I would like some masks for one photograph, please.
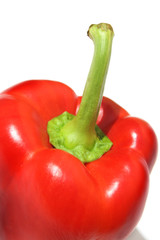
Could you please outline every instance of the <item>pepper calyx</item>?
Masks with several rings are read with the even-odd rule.
[[[67,112],[65,112],[60,115],[59,116],[52,119],[48,122],[48,126],[47,129],[49,136],[49,140],[51,144],[57,148],[68,152],[78,158],[81,162],[85,163],[93,161],[99,158],[112,147],[112,143],[110,140],[102,131],[98,126],[98,125],[95,126],[95,130],[97,138],[96,138],[94,146],[90,149],[86,148],[86,146],[81,144],[77,145],[72,148],[68,149],[70,148],[65,147],[65,137],[61,132],[61,131],[65,125],[75,118],[75,116],[74,115]]]

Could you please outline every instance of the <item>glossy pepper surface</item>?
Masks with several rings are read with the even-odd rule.
[[[0,123],[1,127],[0,140],[0,240],[123,240],[134,228],[142,213],[148,192],[149,174],[155,162],[157,150],[157,141],[154,131],[148,123],[138,118],[130,116],[128,112],[108,98],[102,96],[102,90],[99,95],[102,101],[97,99],[98,103],[93,113],[87,108],[88,99],[83,101],[86,97],[85,93],[89,91],[88,95],[90,100],[95,94],[95,89],[84,91],[83,98],[77,97],[73,90],[62,83],[46,80],[29,80],[21,83],[3,92],[0,96]],[[97,140],[95,133],[89,126],[95,126],[95,122],[109,139],[110,147],[104,154],[100,153],[100,157],[91,160],[79,159],[71,152],[75,147],[73,141],[80,142],[80,148],[85,141],[85,147],[89,152]],[[64,136],[64,146],[69,149],[68,153],[60,147],[53,147],[49,140],[50,138],[47,131],[48,123],[66,111],[71,114],[78,116],[79,121],[75,116],[68,128],[62,126],[60,141]],[[97,50],[101,49],[105,39],[108,43],[111,38],[112,28],[107,24],[91,25],[89,35],[93,39],[95,46],[95,57],[97,62]],[[111,42],[101,60],[107,59],[104,65],[105,71],[98,54],[98,71],[103,72],[103,79],[105,78],[110,54]],[[86,131],[89,137],[89,144],[87,136],[77,141],[76,136],[81,137],[79,132],[68,140],[68,136],[75,123],[82,133]],[[91,78],[102,78],[97,71],[93,61],[86,86],[90,85]],[[109,33],[109,37],[99,37],[104,40],[97,45],[96,40],[102,31],[102,35]],[[86,112],[95,120],[86,121],[89,117]],[[96,92],[100,88],[96,84]],[[104,84],[104,79],[101,84],[102,89]],[[55,120],[59,125],[59,120]]]

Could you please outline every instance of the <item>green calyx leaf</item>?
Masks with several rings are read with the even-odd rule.
[[[112,143],[109,139],[96,124],[95,129],[97,136],[97,137],[93,146],[91,149],[87,149],[87,147],[82,144],[77,145],[73,148],[69,148],[65,146],[65,136],[63,135],[63,131],[61,131],[66,124],[71,121],[76,117],[68,112],[64,112],[64,113],[52,119],[48,122],[48,126],[47,129],[49,136],[49,140],[50,142],[55,148],[63,150],[70,153],[71,154],[78,158],[81,162],[85,163],[93,161],[100,158],[105,152],[109,151],[112,145]]]

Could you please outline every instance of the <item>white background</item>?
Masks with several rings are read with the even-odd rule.
[[[90,24],[104,22],[110,23],[113,27],[115,33],[111,61],[104,94],[120,104],[133,115],[144,119],[150,123],[160,139],[160,89],[159,85],[160,75],[160,9],[158,0],[136,0],[132,1],[126,0],[100,0],[96,1],[92,0],[79,1],[71,0],[25,0],[0,0],[0,92],[9,87],[24,80],[33,79],[51,79],[61,81],[70,86],[78,95],[82,94],[93,54],[93,44],[86,34]],[[150,189],[147,201],[143,215],[134,233],[127,239],[134,240],[160,240],[160,234],[160,163],[158,158],[150,177]]]

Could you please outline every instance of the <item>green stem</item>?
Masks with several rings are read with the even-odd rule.
[[[85,130],[89,128],[93,129],[94,131],[95,127],[100,107],[103,95],[104,88],[106,77],[108,70],[111,53],[111,48],[113,36],[113,32],[112,27],[108,24],[101,23],[103,24],[95,25],[91,25],[88,32],[88,36],[93,40],[95,49],[94,50],[94,54],[91,66],[84,91],[82,100],[78,113],[76,117],[77,118],[77,122],[80,121],[82,126]]]
[[[103,134],[97,135],[100,130],[96,131],[96,123],[100,107],[102,100],[104,88],[106,77],[108,70],[111,53],[112,41],[114,33],[112,27],[108,24],[102,23],[97,25],[91,25],[88,31],[88,36],[93,40],[94,44],[94,54],[92,62],[88,76],[79,110],[76,116],[71,120],[71,119],[64,124],[60,123],[63,125],[56,137],[55,138],[56,134],[54,132],[54,136],[51,141],[54,146],[67,151],[71,153],[76,156],[80,156],[74,152],[81,152],[80,160],[84,161],[88,161],[95,160],[95,156],[97,157],[100,156],[111,147],[111,141],[108,146],[109,147],[104,147],[103,151],[99,150],[102,148],[102,143],[97,144],[101,139]],[[97,155],[97,153],[93,156],[94,151],[99,152]],[[88,152],[88,149],[91,153],[92,151],[91,156]],[[104,140],[104,145],[106,144],[106,140]],[[84,159],[88,156],[88,160]],[[53,125],[51,129],[55,128]],[[110,140],[106,137],[108,142]],[[81,153],[86,151],[88,153]],[[69,118],[73,118],[70,115]],[[53,130],[50,130],[53,134]],[[62,118],[65,119],[64,115]],[[92,149],[96,148],[96,150]]]
[[[78,144],[85,145],[86,148],[91,149],[96,141],[97,135],[95,131],[95,127],[100,107],[103,95],[104,87],[110,59],[111,54],[111,50],[113,35],[113,31],[112,27],[108,24],[101,23],[103,24],[91,25],[88,31],[88,36],[93,40],[94,44],[94,54],[92,62],[85,87],[83,95],[81,104],[78,112],[75,118],[63,128],[63,132],[66,137],[65,142],[66,147],[73,148]]]

